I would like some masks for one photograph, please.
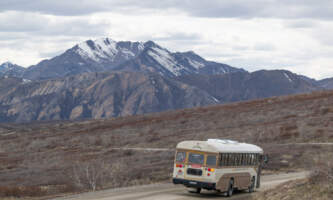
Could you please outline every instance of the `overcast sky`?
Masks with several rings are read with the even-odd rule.
[[[286,69],[318,79],[333,77],[333,0],[183,0],[165,0],[161,1],[153,0],[0,0],[0,63],[8,61],[27,67],[37,63],[44,59],[58,55],[76,44],[89,39],[96,39],[102,37],[109,37],[115,40],[145,41],[152,40],[172,51],[185,51],[192,50],[206,59],[222,62],[251,71],[262,69]]]

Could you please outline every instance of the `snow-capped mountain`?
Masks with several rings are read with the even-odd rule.
[[[64,52],[64,53],[49,60],[45,60],[34,66],[29,67],[24,76],[26,79],[45,79],[62,77],[79,74],[87,72],[96,72],[120,70],[148,72],[155,72],[169,77],[173,77],[188,74],[196,74],[200,73],[207,74],[220,74],[237,71],[245,71],[230,66],[214,62],[207,61],[193,52],[177,53],[173,53],[151,41],[145,42],[135,42],[123,41],[117,42],[108,38],[102,38],[93,41],[89,40],[79,44]]]
[[[22,77],[24,72],[26,69],[22,67],[17,65],[10,62],[6,62],[0,65],[0,76],[4,76],[17,77]]]
[[[136,57],[122,64],[115,68],[116,70],[139,71],[145,71],[158,73],[162,75],[170,77],[174,77],[191,74],[221,74],[240,71],[245,71],[245,70],[232,67],[224,64],[208,61],[196,54],[192,51],[186,52],[179,52],[173,53],[151,41],[147,41],[149,42],[144,43],[144,50]]]
[[[143,44],[138,42],[116,42],[108,38],[103,38],[93,41],[89,40],[79,44],[67,50],[62,54],[51,59],[42,61],[36,65],[29,67],[24,76],[26,79],[41,79],[58,78],[73,75],[89,72],[96,72],[111,71],[113,68],[122,63],[137,56],[143,50]]]
[[[140,42],[117,42],[111,39],[107,38],[103,38],[93,41],[89,40],[75,46],[73,50],[83,58],[83,59],[99,63],[111,63],[116,65],[132,58],[136,56],[144,49],[144,45]]]

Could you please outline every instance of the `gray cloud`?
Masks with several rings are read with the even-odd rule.
[[[161,37],[157,37],[153,38],[153,40],[160,41],[190,41],[194,41],[202,39],[202,38],[199,34],[193,33],[189,33],[177,32],[175,33],[171,33],[166,36]]]
[[[254,47],[253,49],[257,51],[274,51],[276,49],[274,45],[269,43],[257,43]]]
[[[286,27],[291,28],[313,28],[317,26],[317,23],[313,21],[309,20],[291,20],[286,22]]]
[[[84,15],[99,12],[120,12],[126,14],[140,13],[144,10],[158,10],[173,9],[182,11],[194,16],[202,17],[233,18],[258,18],[262,17],[281,18],[313,18],[330,20],[333,19],[333,2],[330,0],[268,0],[212,0],[208,1],[196,0],[166,0],[162,1],[150,0],[143,0],[139,1],[135,0],[92,0],[59,0],[55,1],[41,0],[2,0],[0,3],[0,11],[6,11],[11,10],[20,11],[37,12],[55,15],[67,15],[71,16],[78,15]]]
[[[250,49],[248,46],[239,45],[235,45],[231,48],[234,50],[239,51],[246,51]]]
[[[9,11],[11,12],[0,13],[0,33],[7,33],[11,35],[14,33],[32,33],[37,36],[38,35],[55,35],[59,36],[63,35],[70,36],[80,36],[101,35],[105,35],[107,24],[99,22],[100,23],[90,23],[87,19],[83,18],[74,18],[64,17],[66,18],[58,17],[59,18],[50,17],[36,13],[32,13]]]

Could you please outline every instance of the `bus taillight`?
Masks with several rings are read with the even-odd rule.
[[[216,170],[213,168],[208,168],[209,173],[210,172],[214,172]]]

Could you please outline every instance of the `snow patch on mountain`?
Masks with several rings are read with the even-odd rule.
[[[0,66],[0,72],[4,73],[14,68],[14,65],[10,62],[6,62],[1,65]]]
[[[125,58],[128,59],[135,57],[135,54],[129,50],[125,48],[120,48],[120,51]]]
[[[199,69],[205,66],[206,65],[202,63],[194,60],[188,59],[189,64],[195,68],[195,69]]]
[[[79,55],[85,59],[90,59],[96,62],[100,63],[104,60],[110,61],[113,62],[119,53],[124,59],[128,60],[136,56],[137,55],[133,52],[135,48],[135,43],[131,43],[128,47],[123,47],[117,42],[111,39],[107,38],[101,38],[103,39],[99,39],[92,41],[87,41],[82,43],[78,45],[78,47],[76,51]],[[143,43],[137,43],[137,49],[140,53],[144,48],[144,47]]]
[[[83,57],[83,58],[90,59],[97,62],[101,62],[101,59],[111,59],[111,61],[118,52],[117,47],[116,49],[117,42],[107,38],[101,38],[103,39],[99,39],[95,40],[89,44],[88,43],[89,41],[84,42],[79,44],[78,46],[77,53]]]
[[[292,80],[285,72],[283,73],[286,78],[287,78],[289,82],[292,82]]]
[[[117,55],[118,51],[116,47],[116,42],[110,39],[106,38],[104,39],[99,39],[94,41],[95,45],[97,48],[98,49],[97,52],[100,56],[106,58],[107,56],[105,55],[112,56]]]
[[[3,63],[2,67],[5,68],[9,69],[11,64],[12,66],[13,64],[9,62],[4,62],[6,63]]]
[[[162,66],[172,73],[177,76],[181,74],[180,73],[179,71],[183,68],[181,66],[177,65],[177,63],[167,50],[162,49],[155,47],[150,48],[153,49],[148,52],[148,53],[150,56]]]
[[[86,43],[88,42],[85,42],[78,45],[79,49],[78,47],[77,52],[81,57],[88,59],[91,59],[97,62],[101,61],[97,58],[95,54],[96,52],[92,50],[88,44]]]

